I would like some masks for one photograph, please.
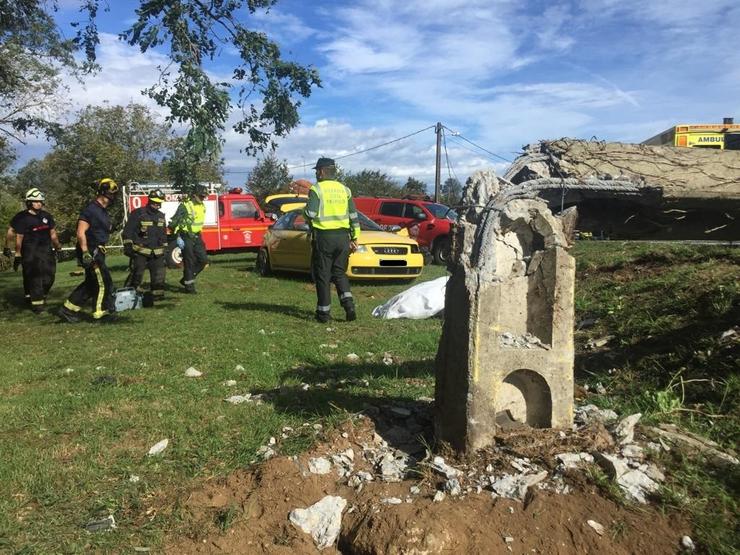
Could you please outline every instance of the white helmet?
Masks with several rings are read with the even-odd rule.
[[[45,202],[45,197],[44,193],[37,188],[31,188],[26,192],[25,196],[25,200],[29,202]]]

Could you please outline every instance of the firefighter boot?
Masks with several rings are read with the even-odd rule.
[[[73,311],[64,306],[62,306],[58,312],[58,316],[63,320],[69,323],[76,323],[80,320],[78,315]]]
[[[330,322],[331,318],[330,313],[325,311],[319,311],[317,310],[315,314],[315,318],[317,322],[324,323]]]
[[[343,307],[345,311],[346,321],[356,321],[356,312],[354,304],[351,300],[350,302],[343,303]]]

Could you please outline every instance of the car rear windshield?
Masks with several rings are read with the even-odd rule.
[[[442,204],[433,203],[429,203],[424,206],[437,218],[446,218],[454,221],[458,218],[456,212],[447,206]]]

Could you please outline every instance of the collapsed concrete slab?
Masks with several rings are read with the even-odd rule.
[[[455,228],[445,304],[445,320],[436,360],[435,411],[436,438],[459,450],[474,450],[491,445],[500,428],[525,424],[534,427],[570,427],[573,416],[573,310],[575,263],[567,251],[569,244],[563,225],[572,227],[574,212],[561,218],[553,216],[544,201],[526,196],[516,187],[501,188],[499,179],[491,172],[477,172],[468,181],[464,191],[463,210]]]
[[[737,240],[740,235],[740,151],[613,143],[562,138],[528,145],[503,176],[503,180],[534,191],[556,211],[577,205],[579,212],[579,230],[610,238],[641,238]]]

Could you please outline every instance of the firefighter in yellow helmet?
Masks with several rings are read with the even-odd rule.
[[[145,271],[149,269],[150,281],[150,292],[144,294],[144,307],[152,306],[154,302],[163,298],[166,272],[166,267],[164,254],[167,241],[166,219],[164,214],[160,209],[165,199],[161,190],[157,189],[149,192],[147,205],[134,210],[129,216],[122,234],[124,254],[131,259],[130,285],[143,293],[141,289]]]
[[[13,243],[15,251],[13,266],[16,271],[22,265],[23,282],[25,299],[29,303],[33,312],[39,314],[44,312],[46,297],[54,282],[56,269],[56,258],[54,250],[59,251],[61,247],[56,231],[53,216],[44,210],[45,195],[37,188],[32,188],[25,193],[26,210],[20,212],[13,217],[7,232],[3,254],[8,257],[12,255],[10,247]]]
[[[334,160],[327,158],[319,158],[315,167],[317,183],[311,187],[304,213],[312,229],[312,247],[311,268],[317,291],[317,305],[315,317],[318,322],[326,322],[330,320],[331,299],[331,283],[334,283],[348,322],[356,319],[355,305],[346,273],[350,254],[357,248],[356,242],[360,233],[359,221],[350,190],[343,184],[335,180],[336,169]]]
[[[197,276],[209,263],[205,246],[201,236],[201,231],[205,222],[205,206],[204,202],[208,194],[205,186],[198,185],[188,199],[181,202],[170,223],[171,228],[178,238],[178,244],[182,248],[183,268],[183,276],[180,281],[187,293],[196,294],[195,281]]]
[[[112,321],[115,317],[115,308],[112,279],[106,263],[106,246],[113,226],[108,211],[120,190],[114,179],[104,178],[97,182],[96,197],[85,206],[79,215],[76,229],[78,262],[85,268],[85,280],[70,295],[59,312],[59,316],[65,321],[72,323],[79,321],[79,315],[84,305],[92,299],[93,305],[92,317],[94,321]]]

